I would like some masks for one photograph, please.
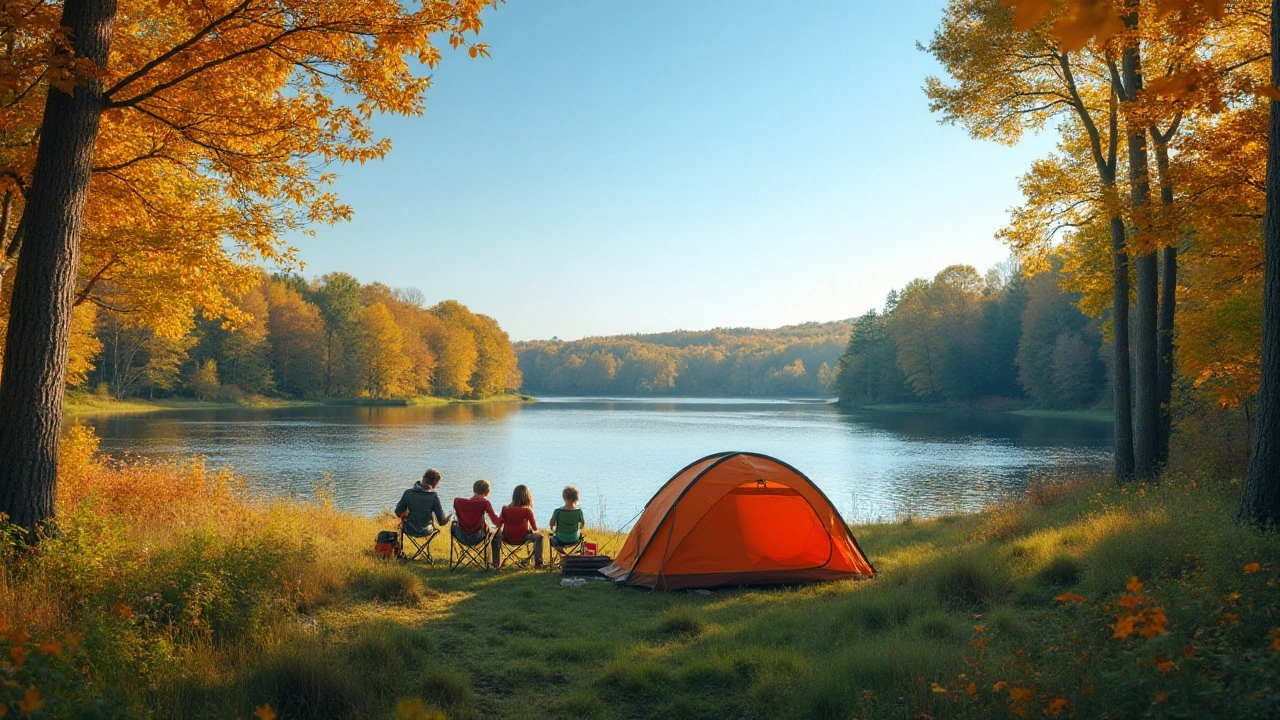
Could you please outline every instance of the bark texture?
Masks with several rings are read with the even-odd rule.
[[[1123,483],[1132,478],[1135,471],[1132,414],[1129,339],[1129,282],[1128,259],[1124,221],[1120,218],[1111,218],[1110,224],[1113,252],[1113,336],[1112,340],[1113,358],[1114,450],[1114,473],[1117,483]]]
[[[1280,103],[1272,100],[1270,108],[1264,232],[1265,238],[1265,267],[1261,372],[1254,437],[1244,491],[1238,511],[1239,520],[1246,523],[1274,527],[1280,523]],[[1272,0],[1271,83],[1280,82],[1280,22],[1280,0]]]
[[[1153,249],[1137,253],[1134,261],[1136,270],[1136,302],[1134,324],[1134,378],[1133,415],[1134,473],[1140,480],[1155,478],[1158,439],[1159,405],[1157,358],[1157,326],[1159,277],[1156,253]],[[1146,127],[1130,119],[1126,133],[1129,177],[1134,220],[1133,238],[1140,242],[1142,234],[1151,230],[1142,226],[1146,221],[1143,210],[1149,203],[1149,175]],[[1134,102],[1142,88],[1142,72],[1140,48],[1135,41],[1125,47],[1122,57],[1124,100]],[[1132,10],[1125,19],[1125,26],[1136,29],[1140,20],[1132,0],[1128,5]]]
[[[1161,250],[1161,278],[1159,314],[1157,328],[1157,387],[1159,403],[1159,432],[1157,443],[1156,468],[1159,473],[1167,466],[1172,426],[1172,391],[1175,347],[1174,328],[1176,305],[1177,271],[1177,245],[1169,245]],[[1167,135],[1157,139],[1156,151],[1161,203],[1165,209],[1170,209],[1174,202],[1174,191],[1169,171],[1168,141],[1172,131]]]
[[[103,105],[103,84],[95,78],[80,83],[70,95],[53,87],[48,92],[36,160],[21,227],[23,245],[13,276],[13,291],[3,372],[0,376],[0,511],[31,533],[53,517],[58,441],[61,425],[69,331],[78,262],[78,238],[88,194],[94,146]],[[71,52],[104,68],[108,58],[112,23],[116,10],[116,0],[66,0],[61,25],[70,31]]]

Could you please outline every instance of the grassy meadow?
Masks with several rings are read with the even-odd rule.
[[[231,472],[210,470],[199,463],[111,465],[96,458],[93,435],[76,427],[65,442],[59,500],[60,534],[30,551],[11,543],[0,577],[0,675],[7,714],[18,717],[279,718],[630,718],[1272,717],[1280,696],[1280,538],[1240,528],[1231,521],[1238,483],[1176,478],[1159,487],[1118,490],[1093,477],[1035,482],[1026,501],[997,506],[981,514],[856,527],[854,532],[880,572],[875,580],[792,587],[722,590],[705,597],[690,593],[656,593],[599,582],[568,589],[550,572],[459,570],[372,558],[372,535],[390,523],[341,513],[323,500],[312,504],[252,500]],[[607,551],[622,539],[596,532]],[[434,543],[437,557],[448,553],[443,535]]]

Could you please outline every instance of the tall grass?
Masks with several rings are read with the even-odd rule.
[[[64,445],[58,501],[59,531],[32,551],[10,545],[0,577],[0,698],[7,713],[37,717],[247,718],[267,707],[280,718],[699,718],[1272,717],[1280,702],[1280,538],[1235,525],[1231,515],[1239,484],[1203,474],[1169,478],[1163,485],[1117,489],[1101,477],[1040,478],[1022,500],[1007,502],[979,514],[858,526],[853,530],[881,572],[876,579],[789,587],[718,590],[709,597],[618,588],[601,582],[568,589],[547,573],[458,571],[375,560],[368,551],[374,532],[388,523],[339,513],[326,501],[309,504],[253,499],[233,474],[193,461],[175,463],[107,462],[96,456],[92,434],[72,428]],[[622,538],[597,529],[587,534],[611,548]]]
[[[56,528],[33,550],[10,544],[0,576],[0,619],[38,643],[73,637],[81,666],[75,691],[81,704],[103,698],[118,712],[151,710],[158,716],[191,717],[243,714],[264,702],[274,704],[288,717],[347,717],[370,706],[376,690],[324,652],[316,652],[309,613],[346,600],[413,606],[429,594],[419,577],[405,568],[376,561],[366,552],[378,522],[338,512],[328,503],[309,504],[256,500],[247,494],[243,482],[228,470],[210,470],[198,459],[174,463],[110,462],[97,457],[97,439],[85,428],[73,427],[67,432],[60,461]],[[68,691],[29,677],[30,686],[47,699]],[[213,701],[233,694],[244,702]]]

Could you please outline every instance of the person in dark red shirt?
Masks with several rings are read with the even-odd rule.
[[[514,488],[511,505],[503,507],[497,522],[498,530],[492,541],[493,557],[493,565],[501,570],[501,554],[503,541],[509,544],[520,544],[532,538],[534,546],[534,555],[535,567],[540,569],[543,565],[543,536],[538,530],[534,513],[531,493],[526,485],[519,485]]]
[[[490,485],[487,480],[479,479],[473,485],[473,496],[469,498],[455,498],[453,502],[456,519],[452,526],[452,532],[459,541],[469,546],[473,546],[485,541],[488,532],[488,528],[485,520],[486,516],[492,521],[495,527],[500,526],[500,520],[487,497],[490,491]]]

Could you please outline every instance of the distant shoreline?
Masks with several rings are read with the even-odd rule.
[[[93,396],[74,396],[64,404],[64,416],[73,417],[136,414],[166,411],[186,411],[228,409],[275,409],[305,407],[405,407],[465,404],[520,403],[536,403],[541,398],[525,393],[478,399],[457,399],[429,397],[377,399],[369,398],[329,398],[314,400],[296,400],[276,398],[251,398],[239,401],[208,401],[179,398],[152,400],[135,399],[125,400],[104,399]],[[1027,408],[1016,409],[974,407],[970,408],[908,403],[858,406],[836,406],[849,411],[950,414],[981,413],[1009,414],[1032,418],[1075,420],[1094,422],[1114,422],[1111,411],[1095,410],[1058,410]],[[629,401],[664,402],[696,401],[701,403],[718,401],[749,402],[792,402],[802,404],[834,404],[835,398],[807,397],[714,397],[690,396],[672,397],[647,395],[643,396],[546,396],[549,401],[571,399],[625,402]]]
[[[481,404],[515,402],[535,402],[536,398],[525,394],[512,394],[479,399],[458,399],[431,397],[377,399],[369,398],[328,398],[316,400],[296,400],[273,398],[253,398],[240,401],[210,401],[176,398],[155,400],[133,399],[126,400],[104,399],[92,396],[70,397],[64,405],[64,416],[76,417],[146,413],[166,411],[234,409],[278,409],[283,408],[341,406],[368,407],[402,407],[461,404]]]

